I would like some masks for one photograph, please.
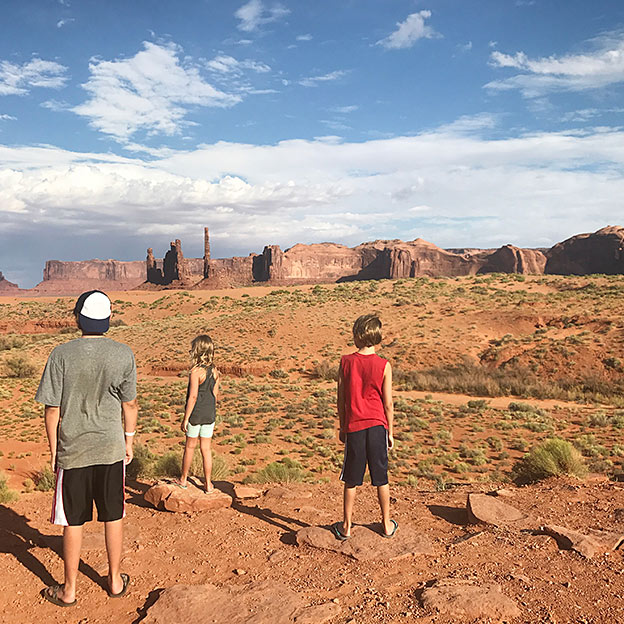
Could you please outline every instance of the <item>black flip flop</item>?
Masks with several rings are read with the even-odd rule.
[[[65,586],[62,584],[57,584],[48,587],[42,590],[42,594],[45,599],[55,605],[61,607],[70,607],[76,605],[77,601],[75,600],[72,602],[66,602],[59,598],[58,595],[59,590]]]
[[[382,532],[382,537],[390,539],[391,538],[393,538],[398,528],[398,523],[393,519],[391,519],[391,523],[393,524],[393,528],[391,532],[389,534],[383,533]]]
[[[343,541],[348,540],[350,536],[343,534],[339,527],[340,522],[335,522],[331,527],[331,529],[334,535],[338,540]]]
[[[123,587],[121,591],[117,593],[113,593],[109,588],[107,591],[109,597],[114,598],[119,598],[123,596],[127,593],[128,587],[130,583],[130,576],[125,573],[121,573],[120,575],[122,579],[123,583]]]

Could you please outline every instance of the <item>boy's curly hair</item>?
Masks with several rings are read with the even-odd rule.
[[[376,314],[367,314],[359,317],[355,322],[353,326],[353,333],[354,339],[359,345],[357,346],[368,347],[379,344],[382,339],[382,331],[381,333],[382,324],[379,318]]]

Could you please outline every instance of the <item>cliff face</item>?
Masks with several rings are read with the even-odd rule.
[[[531,274],[543,274],[547,260],[546,255],[539,250],[531,249],[523,249],[510,245],[506,245],[486,256],[483,266],[477,271],[480,273],[508,273]]]
[[[570,274],[583,275],[595,273],[610,274],[624,274],[624,228],[619,226],[608,226],[593,233],[579,234],[553,246],[547,253],[546,274]]]
[[[4,294],[19,290],[18,285],[11,282],[6,279],[0,271],[0,291]]]
[[[145,261],[132,261],[128,262],[113,260],[103,260],[95,259],[84,261],[60,261],[52,260],[46,262],[42,280],[33,290],[40,293],[53,294],[73,294],[83,292],[90,289],[115,290],[128,290],[134,288],[145,281],[146,265]]]

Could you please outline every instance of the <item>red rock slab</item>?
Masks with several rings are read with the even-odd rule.
[[[587,534],[564,527],[553,525],[548,525],[540,528],[542,532],[555,538],[560,548],[565,549],[573,550],[586,558],[591,558],[598,554],[603,554],[610,551],[616,550],[624,541],[624,535],[617,533],[590,529]]]
[[[261,489],[239,484],[234,484],[234,493],[236,498],[241,500],[258,498],[263,495],[263,490]]]
[[[323,624],[338,615],[341,610],[339,605],[332,603],[309,606],[305,598],[284,585],[266,580],[233,587],[218,587],[212,584],[200,585],[177,585],[164,590],[154,605],[149,608],[144,624],[175,624],[181,622],[185,624],[289,624]]]
[[[511,505],[504,503],[496,497],[485,494],[472,493],[468,495],[467,504],[467,509],[469,522],[474,523],[483,523],[498,526],[512,524],[521,522],[527,519],[526,515]]]
[[[143,497],[157,509],[180,513],[206,511],[230,507],[232,503],[232,497],[216,489],[210,495],[190,484],[185,490],[174,484],[163,482],[159,482],[148,490]]]
[[[297,544],[336,552],[360,561],[377,560],[395,560],[414,555],[432,555],[433,551],[431,542],[411,527],[405,526],[400,526],[394,537],[390,539],[384,538],[377,532],[365,526],[356,526],[352,528],[351,536],[345,541],[338,540],[329,528],[316,526],[302,528],[296,533]]]
[[[444,615],[453,618],[457,623],[471,621],[475,619],[482,619],[488,622],[502,622],[521,615],[519,608],[514,601],[503,594],[499,585],[492,583],[474,584],[473,582],[456,579],[438,580],[432,587],[427,588],[422,592],[421,601],[424,608]]]

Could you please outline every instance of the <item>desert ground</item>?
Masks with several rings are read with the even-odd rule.
[[[544,534],[540,527],[552,523],[582,532],[601,530],[624,534],[624,491],[619,484],[624,454],[624,318],[624,276],[526,276],[499,274],[458,278],[419,278],[277,288],[264,286],[216,291],[110,292],[114,313],[110,337],[133,347],[139,372],[139,420],[135,466],[128,484],[127,540],[124,567],[134,579],[128,597],[111,602],[100,585],[106,562],[96,523],[88,527],[77,607],[61,610],[43,601],[38,591],[62,577],[59,530],[47,521],[51,499],[42,408],[33,398],[46,359],[53,347],[79,335],[71,314],[74,297],[0,298],[0,469],[3,479],[0,532],[1,577],[0,617],[2,622],[147,622],[165,587],[207,584],[229,589],[270,580],[273,587],[287,586],[308,605],[335,605],[322,616],[330,623],[483,621],[603,623],[624,621],[624,565],[620,549],[587,557]],[[363,561],[340,552],[297,544],[296,531],[309,526],[326,527],[340,518],[342,448],[336,432],[335,377],[340,355],[352,351],[351,324],[364,312],[378,312],[384,324],[384,339],[378,352],[391,361],[394,371],[396,445],[390,460],[393,512],[404,535],[414,530],[431,541],[430,553]],[[215,342],[215,363],[224,375],[213,444],[217,486],[229,492],[233,484],[246,483],[258,489],[259,497],[221,510],[179,514],[156,510],[142,496],[154,480],[174,477],[184,440],[179,428],[184,403],[190,340],[199,333],[209,333]],[[449,578],[482,587],[495,582],[520,611],[512,616],[452,617],[423,606],[422,592],[435,581]],[[569,441],[582,455],[588,477],[559,476],[523,487],[514,482],[514,465],[535,446],[551,437]],[[466,510],[467,494],[502,490],[508,502],[533,521],[520,526],[470,525]],[[365,483],[356,502],[356,521],[364,525],[378,521],[374,493]]]

